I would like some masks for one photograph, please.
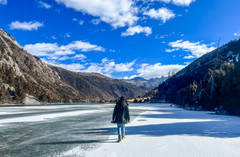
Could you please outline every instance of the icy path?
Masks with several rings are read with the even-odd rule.
[[[62,154],[61,156],[67,156],[108,157],[240,157],[240,117],[216,115],[212,113],[203,111],[188,111],[172,107],[168,104],[142,104],[142,106],[135,107],[130,105],[130,111],[139,108],[146,110],[126,126],[126,139],[120,143],[116,143],[117,137],[116,132],[106,141],[101,145],[91,150],[83,150],[77,147]],[[115,125],[109,125],[108,128],[100,128],[101,131],[115,128]]]

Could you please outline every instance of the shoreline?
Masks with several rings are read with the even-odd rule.
[[[31,106],[44,106],[57,104],[55,105],[59,104],[58,105],[70,104],[68,105],[75,104],[90,104],[88,103],[93,104],[105,104],[112,103],[116,104],[113,102],[103,102],[105,103],[101,102],[91,102],[85,103],[81,102],[77,103],[61,103],[55,102],[57,103],[48,103],[34,104],[0,104],[0,108],[3,107],[17,107],[24,106],[22,107]]]

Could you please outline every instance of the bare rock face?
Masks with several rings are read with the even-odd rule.
[[[76,102],[85,102],[108,101],[118,99],[122,95],[129,98],[143,95],[145,91],[133,85],[98,74],[80,73],[73,72],[60,68],[48,65],[39,58],[30,54],[23,49],[23,47],[18,44],[14,38],[0,28],[0,103],[29,103],[37,101],[43,103]]]
[[[26,95],[27,96],[23,99],[23,103],[27,105],[34,105],[32,104],[37,105],[42,104],[37,100],[36,99],[34,96]]]

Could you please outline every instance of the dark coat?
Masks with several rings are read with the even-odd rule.
[[[119,100],[116,104],[114,108],[112,120],[113,120],[113,123],[123,123],[125,124],[129,122],[130,121],[130,117],[128,103],[124,100]]]

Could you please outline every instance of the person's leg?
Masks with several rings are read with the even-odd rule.
[[[121,124],[117,124],[118,135],[118,139],[121,139],[122,137],[122,135]]]
[[[125,138],[125,124],[122,125],[122,131],[121,129],[122,133],[122,138]]]

